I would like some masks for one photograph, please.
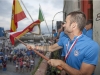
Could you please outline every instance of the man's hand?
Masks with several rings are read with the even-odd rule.
[[[53,41],[49,41],[48,40],[49,44],[53,44]]]
[[[48,65],[49,64],[54,67],[61,66],[64,62],[61,60],[55,59],[51,59],[48,61]]]
[[[25,47],[28,47],[26,48],[30,50],[35,49],[35,46],[33,45],[29,45],[29,44]]]

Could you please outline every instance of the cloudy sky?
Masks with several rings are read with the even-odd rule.
[[[22,0],[25,6],[30,14],[34,21],[38,19],[39,8],[39,4],[41,5],[42,11],[44,15],[45,19],[50,30],[51,32],[52,22],[53,18],[56,13],[61,11],[63,11],[63,0]],[[10,28],[11,18],[12,10],[12,6],[13,0],[0,0],[0,27],[4,27],[5,30],[9,30]],[[30,17],[23,6],[21,2],[20,2],[23,9],[27,17],[28,18],[24,18],[26,19],[20,21],[18,24],[18,29],[17,29],[18,31],[23,29],[28,26],[28,25],[32,23],[32,21]],[[59,13],[55,16],[54,20],[53,24],[54,22],[54,29],[56,25],[56,21],[62,21],[63,19],[62,15],[64,14],[62,13],[63,12]],[[48,32],[45,21],[41,23],[41,28],[42,32]]]

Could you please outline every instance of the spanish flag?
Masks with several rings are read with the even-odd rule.
[[[24,35],[28,32],[31,32],[33,30],[34,26],[39,25],[40,24],[40,20],[38,20],[34,22],[27,27],[23,30],[18,32],[16,32],[10,35],[10,40],[13,46],[15,43],[15,38],[19,38],[18,39]]]
[[[20,4],[18,0],[13,0],[12,13],[11,25],[10,32],[13,32],[17,30],[18,24],[17,26],[18,22],[19,21],[25,18],[26,16],[23,10],[22,9]]]

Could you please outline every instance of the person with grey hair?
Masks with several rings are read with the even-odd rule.
[[[66,55],[65,56],[65,62],[61,60],[57,59],[50,59],[47,63],[54,67],[60,66],[61,67],[62,67],[65,72],[69,75],[93,75],[95,69],[98,61],[99,51],[99,45],[94,41],[85,35],[83,35],[82,31],[86,24],[86,19],[85,14],[79,11],[74,11],[72,12],[67,15],[65,24],[63,25],[64,29],[64,33],[68,35],[69,38],[63,37],[55,44],[50,46],[48,46],[48,51],[52,52],[62,48],[65,48],[63,49]],[[27,45],[27,48],[30,49],[34,49],[39,50],[37,49],[43,50],[45,49],[46,51],[46,47],[44,46],[36,46],[36,47],[32,45]]]

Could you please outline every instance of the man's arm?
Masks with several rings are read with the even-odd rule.
[[[61,49],[63,47],[59,46],[56,42],[56,44],[48,46],[36,46],[36,47],[33,45],[27,45],[27,48],[30,49],[35,49],[43,51],[50,51],[51,52]]]
[[[82,63],[81,69],[79,70],[75,69],[71,67],[65,63],[63,66],[63,67],[68,74],[71,75],[92,75],[93,71],[94,73],[95,67],[95,66],[90,64]],[[65,66],[66,64],[66,68]]]
[[[94,73],[95,67],[95,66],[90,64],[84,63],[82,63],[80,70],[78,70],[74,68],[73,68],[61,60],[52,59],[47,62],[50,64],[50,65],[55,67],[60,66],[65,70],[68,75],[92,75],[93,71]],[[56,63],[55,64],[55,62],[56,62]]]

